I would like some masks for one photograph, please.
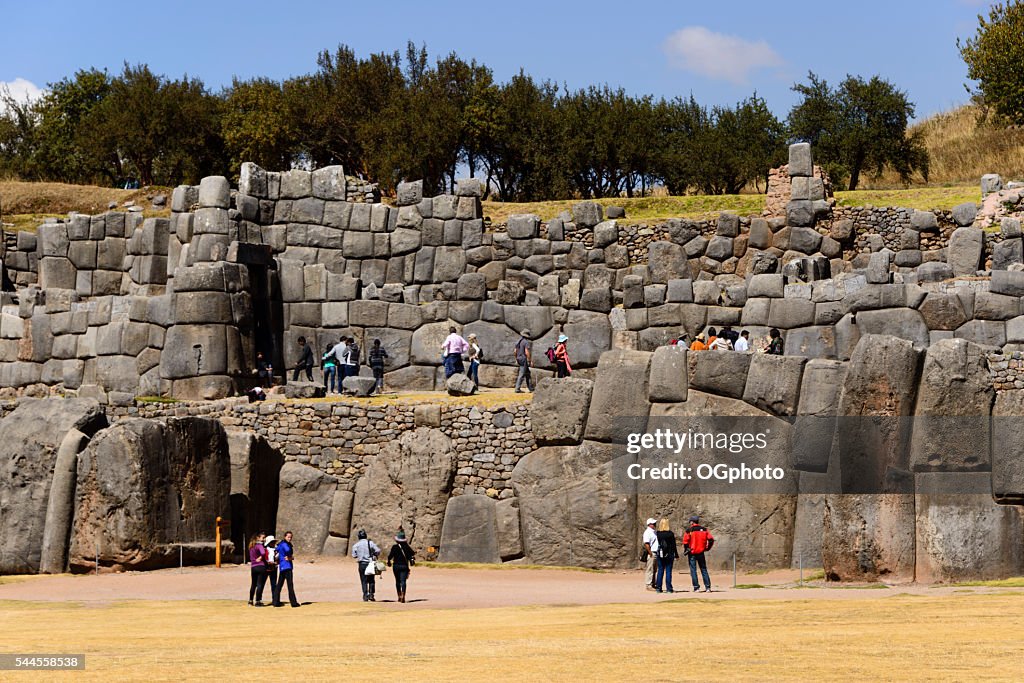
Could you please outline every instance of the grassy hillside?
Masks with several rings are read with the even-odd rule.
[[[1010,128],[980,121],[980,110],[971,104],[935,115],[915,125],[913,130],[923,130],[925,143],[930,156],[929,185],[962,184],[977,185],[981,176],[987,173],[999,173],[1005,180],[1024,179],[1024,128]],[[880,188],[901,186],[895,173],[888,172],[878,179],[871,179],[868,186]],[[916,182],[923,183],[923,178],[917,177]]]
[[[34,229],[45,217],[65,215],[70,212],[97,214],[106,211],[110,202],[115,202],[120,206],[127,201],[132,201],[146,209],[145,215],[165,215],[170,209],[152,210],[147,198],[161,193],[167,196],[169,206],[171,188],[159,187],[148,187],[135,190],[125,190],[104,187],[43,182],[0,181],[0,218],[8,229]]]

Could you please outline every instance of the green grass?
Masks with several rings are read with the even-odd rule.
[[[961,587],[990,587],[1013,588],[1024,588],[1024,577],[1013,577],[1005,579],[998,580],[976,581],[960,582],[951,585]]]
[[[960,204],[968,202],[980,202],[980,188],[975,184],[943,187],[926,187],[906,189],[878,190],[837,191],[835,195],[838,206],[849,206],[903,207],[923,210],[940,209],[949,210]]]
[[[750,583],[748,584],[738,584],[733,588],[740,589],[762,589],[766,587],[762,584]]]
[[[803,580],[806,582],[811,581],[820,581],[825,579],[825,574],[824,570],[819,570],[807,575]]]

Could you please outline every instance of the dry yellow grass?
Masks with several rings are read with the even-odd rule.
[[[144,216],[169,216],[169,208],[155,209],[149,205],[148,197],[162,193],[169,197],[171,188],[161,187],[148,187],[135,190],[124,190],[113,188],[56,183],[13,181],[0,181],[0,217],[6,229],[21,230],[33,230],[48,217],[60,217],[72,212],[95,214],[105,212],[110,202],[116,202],[120,206],[127,201],[134,201],[137,205],[145,207]]]
[[[915,125],[911,130],[923,130],[925,144],[930,156],[929,183],[933,185],[966,183],[978,187],[981,176],[986,173],[1000,173],[1006,180],[1024,178],[1024,127],[1015,129],[989,123],[979,123],[979,109],[971,104],[934,115]],[[888,171],[881,178],[869,180],[867,187],[901,187],[898,175]]]
[[[1,629],[4,652],[86,654],[86,670],[47,675],[47,680],[104,681],[250,680],[285,671],[296,680],[385,680],[398,675],[404,680],[453,681],[482,680],[548,681],[565,679],[618,681],[623,679],[764,681],[769,680],[1019,680],[1024,661],[1019,635],[1024,625],[1024,596],[1015,593],[942,597],[883,597],[852,601],[698,600],[688,599],[647,605],[563,606],[460,610],[404,610],[397,606],[332,603],[257,612],[233,602],[128,602],[88,607],[64,604],[0,603]]]

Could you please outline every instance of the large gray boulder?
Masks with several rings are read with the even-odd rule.
[[[755,353],[750,356],[749,370],[747,374],[746,385],[742,396],[743,400],[760,409],[778,415],[796,415],[804,366],[808,359],[797,356],[781,356]]]
[[[438,560],[443,562],[500,563],[501,559],[499,549],[496,501],[484,495],[472,494],[466,494],[450,498],[446,506],[440,544],[438,551]]]
[[[585,432],[586,439],[596,441],[614,441],[623,439],[626,433],[643,431],[649,410],[648,391],[648,380],[652,354],[648,352],[615,350],[602,354],[598,367]]]
[[[511,481],[519,503],[525,560],[535,564],[605,568],[629,568],[635,566],[636,558],[635,496],[617,484],[615,472],[626,469],[632,456],[623,456],[621,446],[586,441],[580,446],[548,447],[537,449],[520,460],[513,471]]]
[[[992,411],[991,462],[992,471],[991,476],[992,496],[999,503],[1013,505],[1024,505],[1024,458],[1020,457],[1024,450],[1024,390],[1007,390],[998,393]]]
[[[161,421],[137,418],[121,420],[99,434],[80,455],[75,497],[76,510],[68,563],[73,571],[93,570],[98,548],[100,565],[117,569],[153,569],[178,565],[181,550],[187,563],[212,563],[215,552],[213,519],[230,517],[231,466],[227,435],[218,420],[189,416]]]
[[[571,378],[543,378],[538,382],[530,407],[530,421],[535,440],[540,445],[575,445],[582,441],[591,401],[594,384],[589,380],[581,379]]]
[[[456,373],[446,379],[445,386],[447,393],[452,396],[469,396],[473,394],[477,391],[477,386],[468,376],[462,373]]]
[[[280,531],[293,531],[296,546],[311,554],[320,554],[328,537],[335,493],[338,483],[336,478],[315,467],[295,462],[288,462],[280,469],[280,496],[278,505],[277,526]]]
[[[649,388],[649,398],[651,402],[678,402],[687,400],[688,379],[687,349],[674,345],[657,347],[654,352],[651,365]]]
[[[747,376],[751,362],[752,354],[738,353],[731,351],[703,351],[690,354],[689,362],[692,366],[690,382],[692,388],[711,393],[733,398],[742,398],[747,381]]]
[[[908,583],[915,579],[915,511],[913,494],[826,495],[822,545],[822,557],[826,578],[832,581],[882,581],[886,583]]]
[[[955,276],[975,276],[981,266],[984,253],[984,232],[980,228],[966,227],[959,227],[952,233],[947,250],[947,262],[952,269]]]
[[[439,545],[446,506],[451,493],[457,464],[457,458],[450,438],[437,428],[421,427],[404,432],[399,438],[387,443],[378,454],[365,459],[365,469],[356,486],[352,515],[352,538],[363,528],[373,538],[391,538],[400,526],[409,534],[411,545],[422,548]]]
[[[1024,569],[1024,546],[1020,542],[1024,529],[1024,518],[1019,507],[1001,506],[994,502],[990,493],[990,479],[987,472],[929,472],[916,475],[915,577],[917,582],[928,583],[998,579],[1019,576]]]
[[[931,346],[926,353],[917,395],[911,449],[911,466],[916,471],[968,471],[989,470],[989,417],[995,397],[985,351],[982,347],[963,339],[944,339]]]
[[[689,272],[686,253],[682,246],[666,241],[654,241],[648,247],[648,266],[650,270],[651,281],[655,283],[668,283],[672,280],[689,277]]]
[[[39,571],[47,517],[55,518],[60,511],[56,509],[48,516],[48,504],[55,506],[59,503],[65,514],[74,510],[74,462],[70,463],[71,487],[62,487],[59,502],[51,488],[54,478],[62,474],[57,471],[61,446],[68,435],[77,432],[91,435],[106,425],[106,418],[98,403],[90,399],[24,399],[16,409],[0,421],[0,573],[9,574],[35,573]],[[70,528],[63,530],[65,540]],[[64,570],[62,561],[58,571]]]

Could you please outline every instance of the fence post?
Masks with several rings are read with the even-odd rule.
[[[222,518],[218,516],[215,523],[216,528],[215,539],[216,546],[215,549],[215,566],[220,569],[221,565],[221,524]]]
[[[799,555],[799,585],[802,586],[803,580],[802,552]]]
[[[179,573],[183,573],[183,544],[179,543]]]
[[[737,572],[736,555],[735,551],[732,558],[733,570],[733,588],[735,589],[737,585]]]
[[[98,575],[99,571],[99,544],[98,539],[95,543],[95,574]]]

